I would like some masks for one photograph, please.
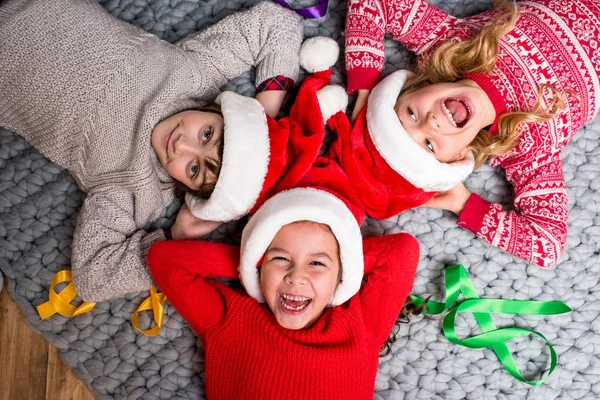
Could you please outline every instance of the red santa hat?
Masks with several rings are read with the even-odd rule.
[[[399,70],[386,77],[373,89],[368,98],[367,119],[367,125],[371,140],[382,156],[393,169],[415,186],[426,191],[443,191],[448,190],[463,180],[473,171],[474,163],[474,158],[471,152],[462,160],[449,163],[440,162],[434,156],[419,145],[410,137],[401,124],[394,107],[399,94],[407,80],[413,75],[410,71]]]
[[[436,192],[447,190],[463,180],[473,171],[474,159],[471,153],[463,160],[450,163],[442,163],[415,142],[404,129],[394,109],[397,98],[405,83],[412,73],[404,70],[399,70],[384,78],[370,93],[366,109],[360,113],[352,128],[342,116],[336,116],[336,121],[330,122],[330,127],[338,133],[340,140],[334,144],[333,151],[337,153],[352,183],[360,195],[368,215],[380,219],[395,215],[409,208],[420,206],[429,200]]]
[[[259,302],[265,302],[260,285],[259,264],[264,254],[274,237],[283,226],[298,221],[311,221],[327,225],[333,233],[339,245],[341,268],[342,273],[340,282],[329,305],[334,306],[342,304],[359,291],[363,279],[364,267],[360,226],[364,214],[361,208],[353,204],[326,187],[298,187],[277,194],[265,202],[250,219],[243,231],[241,243],[240,278],[248,294]]]
[[[315,37],[304,42],[300,54],[301,66],[311,73],[303,82],[289,116],[276,121],[265,114],[261,105],[255,99],[224,91],[217,99],[220,104],[224,119],[224,145],[221,170],[213,192],[207,200],[186,193],[186,203],[194,215],[201,219],[224,222],[237,219],[255,210],[264,200],[278,192],[296,186],[314,162],[324,140],[324,123],[337,111],[345,111],[347,104],[347,95],[343,88],[330,84],[331,68],[339,55],[339,47],[332,38]]]

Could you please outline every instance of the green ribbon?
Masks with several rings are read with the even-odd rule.
[[[426,304],[425,313],[432,315],[440,314],[446,310],[451,310],[443,319],[443,332],[447,339],[453,343],[470,348],[480,348],[491,347],[505,368],[514,377],[520,381],[535,386],[540,385],[551,375],[555,368],[557,361],[557,356],[552,346],[545,336],[536,331],[514,327],[502,328],[498,329],[494,324],[490,315],[492,313],[497,313],[521,315],[550,315],[559,314],[571,311],[569,307],[560,301],[541,301],[486,299],[481,299],[476,292],[472,283],[469,278],[465,269],[461,264],[447,267],[445,280],[446,290],[446,303],[430,301]],[[505,342],[528,334],[535,334],[542,338],[550,348],[551,360],[549,372],[544,378],[536,381],[529,381],[523,378]],[[456,313],[472,313],[483,333],[462,339],[458,338],[455,331],[455,325]],[[421,306],[425,300],[415,296],[409,296],[417,307]],[[464,299],[461,303],[455,304],[462,293]]]

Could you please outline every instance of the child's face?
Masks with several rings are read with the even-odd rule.
[[[439,83],[428,85],[406,94],[401,95],[396,104],[395,110],[404,128],[415,142],[434,155],[437,160],[444,163],[462,160],[468,153],[467,147],[481,129],[493,123],[495,118],[495,110],[491,101],[484,91],[474,82],[470,80],[462,80],[457,82]]]
[[[151,143],[163,167],[169,175],[193,190],[197,190],[204,184],[216,182],[218,168],[221,159],[219,151],[223,135],[224,122],[222,116],[214,113],[191,110],[187,110],[173,115],[157,124],[152,133]]]
[[[319,318],[332,298],[340,280],[339,245],[328,226],[308,221],[302,221],[286,225],[280,229],[265,253],[260,273],[261,288],[266,302],[280,325],[288,329],[296,330],[309,327]]]

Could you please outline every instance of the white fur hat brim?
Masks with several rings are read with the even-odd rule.
[[[209,199],[201,199],[187,192],[185,199],[187,206],[195,217],[205,220],[226,222],[240,218],[249,212],[255,204],[261,192],[268,169],[270,152],[270,147],[268,127],[266,115],[262,106],[256,99],[240,95],[233,92],[226,91],[219,95],[216,102],[220,104],[224,119],[223,152],[221,169],[214,189]]]
[[[250,219],[242,233],[241,246],[240,279],[248,294],[259,302],[265,302],[260,285],[260,278],[257,266],[271,242],[281,227],[293,222],[307,220],[328,225],[339,243],[342,272],[342,278],[329,305],[336,306],[342,304],[359,291],[362,282],[364,271],[364,266],[362,246],[362,238],[359,225],[355,217],[342,200],[327,191],[311,188],[295,188],[277,194],[264,203]]]
[[[470,151],[465,159],[449,163],[439,162],[434,156],[419,145],[410,137],[403,127],[394,109],[397,98],[405,83],[412,75],[411,71],[399,70],[387,76],[373,89],[368,98],[367,113],[367,125],[371,139],[378,151],[391,168],[415,186],[429,192],[447,191],[465,179],[473,171],[474,159]]]

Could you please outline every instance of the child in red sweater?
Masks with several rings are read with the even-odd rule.
[[[201,241],[169,241],[157,243],[149,250],[148,263],[154,279],[174,306],[192,326],[203,342],[206,358],[206,394],[209,399],[372,399],[379,353],[411,289],[419,258],[419,249],[416,240],[408,234],[396,234],[362,240],[354,209],[328,191],[314,188],[296,188],[276,195],[267,201],[250,220],[243,233],[241,247]],[[211,278],[234,278],[238,276],[237,268],[247,294]]]
[[[488,242],[529,262],[545,267],[555,263],[564,249],[567,233],[568,201],[562,169],[561,151],[578,129],[598,113],[600,106],[600,30],[600,5],[597,1],[585,0],[564,1],[540,0],[509,5],[504,11],[492,10],[467,18],[455,18],[421,0],[361,0],[349,2],[346,29],[346,62],[349,92],[359,91],[353,117],[362,128],[368,125],[371,140],[387,163],[410,182],[415,175],[435,179],[441,169],[459,165],[477,167],[489,158],[492,166],[501,165],[514,189],[514,210],[508,211],[469,192],[462,183],[442,185],[416,185],[422,190],[410,206],[422,205],[450,210],[459,216],[458,223]],[[377,84],[384,60],[382,39],[386,33],[419,55],[419,66],[416,74],[398,70]],[[370,214],[382,219],[393,215],[398,209],[385,209],[378,205],[366,210]],[[363,184],[366,201],[376,196]],[[369,107],[383,100],[387,107]],[[347,155],[345,163],[353,163]]]

